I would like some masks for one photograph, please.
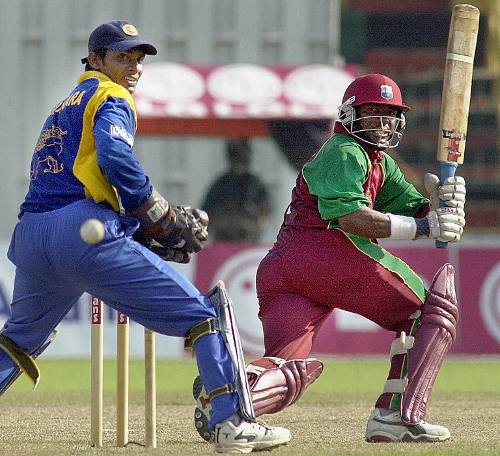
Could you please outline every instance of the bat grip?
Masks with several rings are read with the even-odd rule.
[[[448,178],[454,176],[457,168],[457,163],[451,162],[444,162],[440,164],[440,185],[443,185],[444,181]],[[436,240],[434,245],[438,248],[447,248],[448,243],[443,241]],[[440,201],[440,207],[444,207],[445,205],[444,201]]]

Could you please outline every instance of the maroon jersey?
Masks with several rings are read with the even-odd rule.
[[[374,149],[365,149],[354,139],[342,133],[343,127],[337,126],[334,135],[328,139],[322,147],[303,168],[296,181],[296,185],[292,192],[292,200],[284,219],[284,226],[291,226],[329,229],[338,227],[338,218],[364,207],[369,207],[379,211],[411,216],[417,214],[423,207],[428,205],[428,199],[422,196],[411,183],[407,182],[397,164],[389,155]]]

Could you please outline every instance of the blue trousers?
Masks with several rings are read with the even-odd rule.
[[[35,353],[83,293],[87,292],[101,299],[109,306],[127,315],[136,322],[158,333],[172,336],[185,337],[193,326],[217,314],[211,302],[204,296],[185,278],[155,254],[131,238],[139,225],[136,219],[119,215],[103,204],[96,204],[90,200],[82,200],[60,209],[40,214],[25,213],[15,228],[7,256],[15,264],[16,269],[11,316],[6,322],[2,331],[28,353]],[[221,336],[217,333],[200,337],[195,348],[198,368],[205,387],[209,391],[227,384],[235,384],[235,369]],[[239,408],[238,396],[234,393],[214,398],[211,426],[233,415]],[[105,237],[101,243],[89,246],[80,239],[79,230],[82,223],[89,218],[101,219],[105,227]],[[0,389],[15,372],[15,365],[4,351],[0,349]]]

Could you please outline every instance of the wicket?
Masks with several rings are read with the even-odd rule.
[[[91,446],[98,447],[103,447],[103,302],[91,295]],[[117,422],[116,445],[121,448],[129,443],[128,432],[128,407],[129,373],[129,320],[127,315],[118,312],[117,319],[117,407]],[[145,447],[156,448],[156,399],[155,358],[155,333],[144,327],[145,355]]]

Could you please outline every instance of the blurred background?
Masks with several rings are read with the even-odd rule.
[[[104,4],[96,0],[0,0],[0,53],[2,64],[0,79],[2,164],[0,171],[2,216],[0,220],[0,238],[9,237],[28,184],[28,170],[33,148],[46,114],[71,89],[82,69],[80,58],[85,55],[88,35],[100,23],[115,19],[125,19],[137,26],[141,34],[158,46],[159,53],[146,61],[212,66],[237,63],[291,66],[323,64],[349,68],[350,73],[381,72],[395,79],[401,85],[407,103],[413,107],[403,141],[397,152],[406,165],[409,177],[418,182],[422,173],[436,169],[435,154],[445,53],[452,3],[446,0],[398,0],[141,0],[110,0]],[[500,108],[499,81],[500,50],[498,0],[472,1],[481,9],[481,22],[476,54],[465,165],[458,171],[467,178],[468,189],[466,238],[477,233],[498,234],[500,229],[500,182],[498,117]],[[226,167],[224,138],[214,128],[209,136],[179,135],[175,131],[138,137],[135,149],[156,186],[173,201],[200,206],[211,183]],[[297,169],[323,140],[324,119],[308,128],[301,123],[298,130],[285,129],[296,143],[280,147],[280,125],[271,125],[272,131],[268,136],[259,129],[242,131],[240,136],[250,136],[252,150],[251,171],[259,176],[269,190],[272,210],[262,235],[264,241],[274,241]],[[315,139],[311,128],[319,131]]]
[[[208,287],[216,275],[234,279],[244,269],[238,286],[252,302],[250,313],[255,316],[252,280],[255,268],[278,231],[298,170],[328,135],[343,91],[354,76],[370,72],[381,72],[396,80],[402,89],[406,103],[413,107],[407,118],[407,129],[396,155],[410,180],[419,185],[422,173],[438,170],[435,160],[442,82],[451,9],[456,2],[443,0],[177,0],[0,0],[0,100],[1,188],[0,247],[0,312],[5,312],[10,299],[13,271],[4,254],[28,185],[30,159],[42,124],[49,110],[71,90],[83,69],[79,59],[87,55],[87,37],[97,25],[112,20],[127,20],[137,27],[142,37],[158,46],[159,55],[148,57],[137,95],[139,122],[135,151],[158,190],[175,204],[208,205],[207,196],[220,177],[231,172],[230,148],[241,147],[248,151],[243,159],[246,168],[235,173],[251,175],[250,189],[260,188],[258,194],[248,195],[250,211],[260,223],[251,229],[259,236],[239,238],[255,250],[228,245],[209,251],[182,270],[201,287]],[[481,9],[481,21],[476,54],[465,164],[457,171],[467,179],[467,224],[463,247],[478,253],[478,260],[467,260],[469,267],[484,257],[479,249],[485,244],[492,258],[478,280],[479,288],[469,300],[478,313],[483,294],[491,339],[487,352],[498,351],[500,340],[500,273],[498,266],[500,238],[500,127],[500,0],[469,1]],[[302,69],[302,94],[311,94],[311,100],[292,101],[276,96],[282,105],[272,108],[261,100],[242,113],[242,99],[215,101],[216,84],[212,85],[212,98],[203,95],[192,110],[184,109],[179,100],[194,101],[190,95],[174,99],[168,89],[203,82],[219,68],[238,64],[239,91],[256,93],[281,81],[285,96],[291,72]],[[342,327],[375,331],[367,322],[358,325],[348,322]],[[452,248],[445,259],[458,262],[463,252]],[[420,254],[412,246],[400,253],[411,260]],[[258,332],[247,337],[259,351]],[[479,285],[487,282],[490,287],[485,291]],[[204,112],[203,103],[212,103]],[[200,272],[201,263],[208,272]]]

